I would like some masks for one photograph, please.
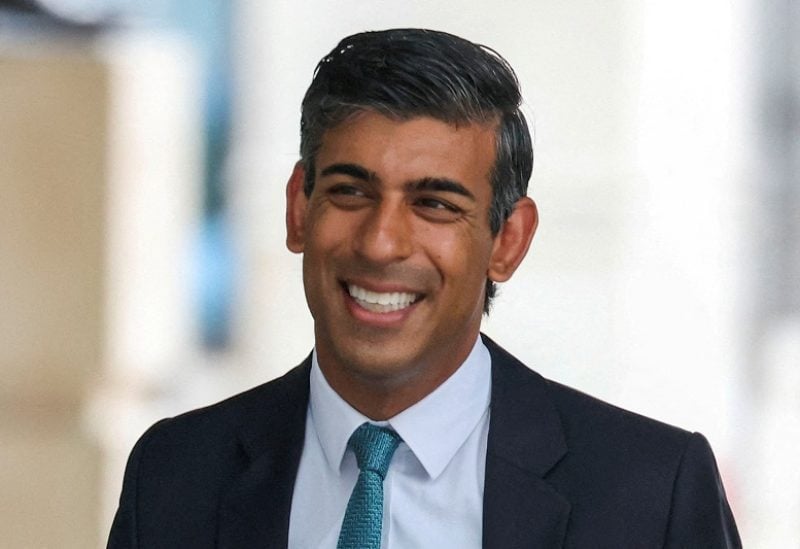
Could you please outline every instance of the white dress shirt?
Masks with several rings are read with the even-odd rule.
[[[424,399],[385,422],[371,422],[391,427],[404,439],[394,454],[384,484],[382,549],[456,548],[461,549],[480,548],[482,540],[482,509],[491,384],[491,357],[479,336],[468,358],[454,374]],[[290,517],[289,549],[335,549],[347,504],[359,472],[353,452],[346,447],[353,431],[368,419],[349,405],[330,387],[320,369],[314,352],[310,377],[310,396],[303,451],[295,484]]]

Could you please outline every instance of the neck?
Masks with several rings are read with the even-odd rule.
[[[443,353],[432,361],[421,361],[412,367],[401,368],[401,373],[396,370],[390,373],[365,372],[357,368],[343,367],[321,347],[317,347],[317,357],[319,366],[327,382],[338,394],[344,400],[360,413],[375,421],[385,421],[397,415],[418,402],[434,391],[460,367],[469,355],[475,342],[473,339],[468,345],[463,345],[459,348],[447,347]]]

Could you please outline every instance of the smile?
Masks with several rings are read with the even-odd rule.
[[[356,302],[361,307],[371,312],[382,313],[387,313],[403,309],[409,306],[419,299],[419,294],[403,292],[394,292],[382,293],[369,291],[352,284],[348,284],[347,289],[349,294]]]

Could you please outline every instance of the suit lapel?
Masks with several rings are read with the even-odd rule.
[[[242,450],[248,463],[242,474],[232,480],[232,487],[222,500],[219,512],[218,547],[225,548],[258,547],[268,549],[286,548],[288,541],[289,519],[293,489],[303,445],[308,397],[308,385],[310,364],[308,360],[278,381],[271,399],[242,412],[250,421],[243,422],[239,436]],[[252,417],[263,417],[263,421],[253,421]]]
[[[554,548],[562,546],[570,509],[569,502],[543,479],[566,453],[566,444],[558,415],[547,394],[546,381],[523,365],[487,337],[482,336],[492,358],[492,396],[485,479],[483,519],[483,545],[485,549]],[[239,476],[232,480],[232,487],[222,500],[219,511],[218,546],[222,548],[261,547],[269,549],[286,548],[293,489],[303,445],[308,397],[310,358],[275,383],[274,391],[260,404],[242,411],[243,417],[263,417],[263,421],[244,421],[238,434],[247,466]]]
[[[492,358],[492,393],[484,494],[483,543],[484,549],[541,548],[553,548],[562,547],[570,510],[570,503],[543,478],[566,453],[567,447],[558,414],[547,393],[546,381],[523,365],[487,337],[482,336]]]

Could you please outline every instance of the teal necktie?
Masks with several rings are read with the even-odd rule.
[[[349,500],[338,540],[337,549],[379,549],[381,545],[381,534],[383,514],[383,483],[393,454],[401,441],[400,437],[389,429],[368,423],[364,423],[355,430],[347,445],[354,451],[360,472],[355,486]]]

